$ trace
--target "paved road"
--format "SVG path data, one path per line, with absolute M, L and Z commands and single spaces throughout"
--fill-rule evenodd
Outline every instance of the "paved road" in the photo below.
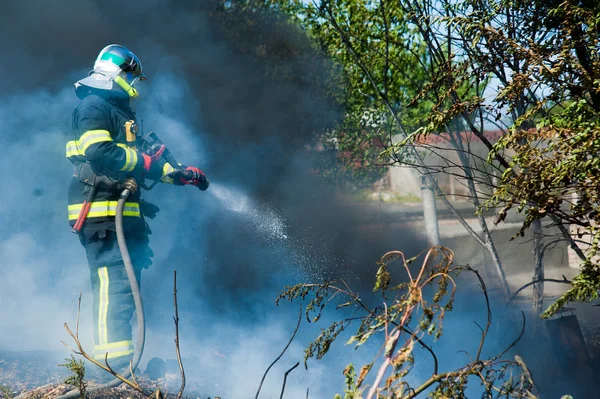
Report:
M 386 202 L 370 201 L 368 202 L 357 202 L 353 205 L 357 208 L 357 213 L 360 213 L 360 209 L 364 209 L 365 222 L 390 223 L 395 223 L 403 220 L 422 219 L 423 215 L 422 203 L 400 203 Z M 464 201 L 457 201 L 452 204 L 459 214 L 465 218 L 476 218 L 474 204 Z M 441 220 L 455 218 L 454 214 L 442 203 L 438 201 L 437 205 L 438 217 Z M 512 213 L 507 218 L 507 222 L 516 223 L 523 220 L 522 216 Z M 484 216 L 493 218 L 494 214 L 494 209 L 489 210 L 484 210 Z
M 521 226 L 522 216 L 512 214 L 506 221 L 494 226 L 493 212 L 487 212 L 485 218 L 502 261 L 510 288 L 514 291 L 531 280 L 533 273 L 533 257 L 530 237 L 527 233 L 524 237 L 513 238 Z M 499 289 L 490 257 L 482 247 L 471 237 L 467 231 L 442 204 L 438 204 L 440 236 L 443 244 L 454 250 L 457 264 L 469 264 L 483 271 L 485 279 L 489 283 L 490 289 Z M 367 207 L 371 212 L 365 212 L 363 232 L 368 234 L 369 229 L 385 229 L 392 235 L 401 236 L 401 231 L 409 225 L 417 234 L 421 233 L 425 239 L 422 211 L 420 204 L 407 204 L 370 202 L 357 204 L 356 207 Z M 578 270 L 568 268 L 567 247 L 565 243 L 545 252 L 545 266 L 546 278 L 562 279 L 563 275 L 571 279 Z M 471 228 L 477 233 L 481 233 L 481 227 L 475 214 L 473 205 L 466 202 L 457 202 L 453 204 Z M 565 291 L 567 284 L 546 283 L 545 294 L 548 299 L 556 298 Z M 519 298 L 524 299 L 531 297 L 532 288 L 523 291 Z M 546 228 L 545 234 L 559 234 L 556 229 Z

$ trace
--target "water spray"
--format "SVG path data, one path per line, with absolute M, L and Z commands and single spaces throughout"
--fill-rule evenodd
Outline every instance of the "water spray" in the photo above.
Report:
M 213 184 L 211 191 L 214 198 L 226 209 L 246 219 L 259 234 L 264 238 L 270 240 L 288 240 L 287 227 L 284 219 L 274 210 L 265 204 L 261 204 L 249 197 L 248 195 L 237 189 L 229 187 L 223 184 Z

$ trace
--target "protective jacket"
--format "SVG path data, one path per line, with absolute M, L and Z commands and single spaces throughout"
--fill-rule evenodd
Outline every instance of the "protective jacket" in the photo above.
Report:
M 97 90 L 82 87 L 76 92 L 82 100 L 73 113 L 73 139 L 66 144 L 66 156 L 75 166 L 69 189 L 69 204 L 68 209 L 70 225 L 73 225 L 89 192 L 94 174 L 107 176 L 117 181 L 122 181 L 127 177 L 132 176 L 142 183 L 144 176 L 153 180 L 173 171 L 172 167 L 162 159 L 152 164 L 150 171 L 145 171 L 143 158 L 138 146 L 128 145 L 126 135 L 126 123 L 136 122 L 135 114 L 129 104 L 129 98 L 117 91 Z M 120 191 L 100 185 L 96 187 L 96 193 L 88 215 L 88 222 L 107 221 L 113 220 Z M 140 205 L 140 195 L 139 191 L 131 196 L 124 209 L 125 225 L 143 223 Z M 130 218 L 139 218 L 138 222 L 133 222 Z

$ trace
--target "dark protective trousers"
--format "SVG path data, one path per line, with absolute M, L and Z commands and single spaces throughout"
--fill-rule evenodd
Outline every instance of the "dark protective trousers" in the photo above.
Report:
M 118 245 L 116 234 L 112 225 L 104 223 L 100 224 L 87 223 L 79 239 L 85 248 L 90 268 L 90 276 L 93 294 L 94 344 L 94 357 L 101 362 L 107 357 L 110 366 L 116 369 L 126 368 L 133 357 L 134 347 L 132 336 L 131 320 L 135 310 L 134 299 Z M 141 286 L 141 270 L 148 267 L 151 263 L 152 253 L 148 245 L 148 239 L 146 231 L 140 229 L 126 232 L 126 240 L 138 282 Z

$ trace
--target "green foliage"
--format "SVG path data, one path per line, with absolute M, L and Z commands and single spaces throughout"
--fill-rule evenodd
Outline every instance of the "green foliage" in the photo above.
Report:
M 13 391 L 12 390 L 9 386 L 1 385 L 0 386 L 0 398 L 5 399 L 13 399 L 14 397 Z
M 474 182 L 473 167 L 489 177 L 489 170 L 501 171 L 502 177 L 498 186 L 488 181 L 494 192 L 484 206 L 500 209 L 498 223 L 513 209 L 525 214 L 521 236 L 533 221 L 550 216 L 555 224 L 578 226 L 577 238 L 585 255 L 581 276 L 574 280 L 574 286 L 549 310 L 549 314 L 571 300 L 593 299 L 600 284 L 600 228 L 600 194 L 600 54 L 600 3 L 565 0 L 542 1 L 506 0 L 429 0 L 369 1 L 358 4 L 350 0 L 323 1 L 310 31 L 344 68 L 346 100 L 350 116 L 344 121 L 357 128 L 348 127 L 348 144 L 367 138 L 382 143 L 371 163 L 383 158 L 402 163 L 407 160 L 400 150 L 422 142 L 429 135 L 467 129 L 491 150 L 486 165 L 480 160 L 471 164 L 461 161 L 466 178 Z M 493 146 L 483 133 L 492 123 L 503 131 L 500 141 Z M 406 139 L 392 144 L 384 138 L 401 131 L 406 134 Z M 344 150 L 345 141 L 338 135 L 334 144 Z M 492 81 L 496 90 L 486 91 Z M 362 132 L 376 132 L 381 131 L 370 137 Z M 461 149 L 470 157 L 470 148 Z
M 320 137 L 325 150 L 334 156 L 327 158 L 320 171 L 332 180 L 337 179 L 342 175 L 359 187 L 369 186 L 384 173 L 389 160 L 380 158 L 381 151 L 393 144 L 393 136 L 399 132 L 394 119 L 398 118 L 410 129 L 419 127 L 432 105 L 426 101 L 411 104 L 411 99 L 418 93 L 426 78 L 425 69 L 414 66 L 427 64 L 429 60 L 424 43 L 417 40 L 399 3 L 368 0 L 333 0 L 324 2 L 334 11 L 334 20 L 328 18 L 323 7 L 318 8 L 311 2 L 299 2 L 295 0 L 274 0 L 261 2 L 286 13 L 311 36 L 315 44 L 338 66 L 336 75 L 330 76 L 329 86 L 332 94 L 341 106 L 345 117 L 338 125 L 322 133 Z M 336 23 L 347 27 L 347 44 L 335 29 Z M 389 113 L 386 103 L 381 100 L 381 93 L 393 103 L 393 118 Z M 356 62 L 356 57 L 362 57 L 366 69 L 361 68 Z M 370 82 L 371 78 L 380 83 L 375 88 Z
M 488 160 L 461 162 L 466 178 L 474 182 L 473 168 L 488 174 L 490 170 L 500 171 L 500 184 L 487 183 L 494 191 L 483 207 L 499 208 L 498 223 L 513 209 L 526 215 L 520 235 L 535 221 L 550 217 L 553 223 L 560 225 L 565 239 L 568 224 L 578 229 L 575 238 L 584 253 L 581 275 L 574 279 L 573 287 L 545 313 L 550 315 L 569 301 L 595 299 L 600 283 L 600 194 L 600 51 L 600 2 L 572 0 L 398 0 L 323 0 L 318 7 L 293 0 L 274 0 L 261 2 L 294 16 L 295 23 L 304 28 L 322 51 L 333 59 L 343 73 L 331 77 L 330 85 L 340 88 L 333 95 L 347 114 L 343 121 L 323 134 L 322 142 L 333 163 L 322 167 L 336 175 L 346 170 L 366 181 L 376 180 L 382 163 L 412 163 L 405 148 L 420 143 L 429 135 L 467 129 L 490 150 Z M 482 133 L 492 125 L 502 130 L 502 138 L 494 146 Z M 402 142 L 391 139 L 400 131 L 407 136 Z M 469 147 L 461 149 L 471 156 Z
M 585 253 L 581 272 L 573 281 L 573 286 L 543 314 L 548 317 L 570 301 L 583 301 L 597 298 L 600 285 L 600 267 L 597 256 L 600 233 L 597 227 L 600 216 L 600 157 L 600 58 L 597 49 L 600 44 L 598 18 L 600 6 L 597 2 L 561 1 L 509 2 L 500 1 L 498 7 L 510 6 L 512 15 L 519 21 L 519 35 L 512 35 L 506 27 L 491 18 L 490 11 L 482 17 L 464 21 L 465 28 L 482 30 L 487 43 L 492 41 L 505 49 L 506 55 L 520 60 L 522 65 L 517 76 L 505 83 L 496 100 L 498 104 L 507 105 L 509 110 L 519 110 L 506 136 L 499 141 L 490 155 L 490 159 L 502 153 L 511 153 L 510 164 L 504 173 L 500 184 L 487 206 L 502 206 L 499 221 L 513 208 L 526 216 L 520 235 L 535 220 L 550 216 L 557 223 L 577 227 L 576 239 Z M 510 59 L 498 60 L 506 65 Z
M 361 394 L 363 390 L 358 388 L 360 385 L 360 383 L 357 384 L 357 376 L 353 364 L 349 364 L 343 371 L 345 378 L 346 389 L 344 391 L 344 395 L 343 399 L 362 399 Z M 342 399 L 342 396 L 339 394 L 334 395 L 334 399 Z
M 70 376 L 64 381 L 67 384 L 72 386 L 79 391 L 80 398 L 86 398 L 87 384 L 84 379 L 85 375 L 85 368 L 83 360 L 75 359 L 73 355 L 69 358 L 65 359 L 68 363 L 58 365 L 66 368 L 74 374 Z

